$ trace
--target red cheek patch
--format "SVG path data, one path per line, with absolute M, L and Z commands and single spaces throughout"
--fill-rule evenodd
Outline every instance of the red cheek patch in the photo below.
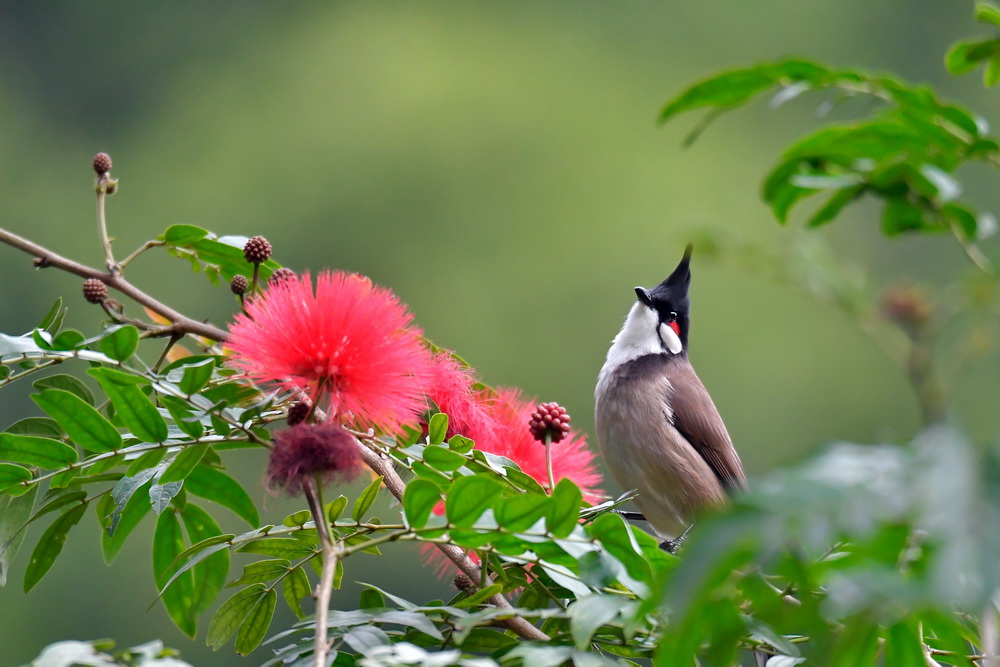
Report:
M 671 328 L 679 337 L 681 332 L 680 329 L 679 323 L 675 321 L 673 321 L 668 323 L 670 328 Z

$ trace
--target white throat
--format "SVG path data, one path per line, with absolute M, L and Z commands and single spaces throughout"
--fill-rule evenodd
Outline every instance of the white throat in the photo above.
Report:
M 679 354 L 683 348 L 680 338 L 668 324 L 659 322 L 659 317 L 653 309 L 638 301 L 630 309 L 622 329 L 613 341 L 601 372 L 602 376 L 607 372 L 629 361 L 647 355 L 664 353 Z

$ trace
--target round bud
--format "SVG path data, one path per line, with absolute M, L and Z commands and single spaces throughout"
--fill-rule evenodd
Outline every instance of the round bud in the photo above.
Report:
M 93 157 L 93 170 L 99 175 L 105 174 L 111 170 L 112 166 L 112 162 L 111 158 L 107 153 L 99 152 Z
M 272 287 L 280 284 L 287 280 L 295 278 L 295 272 L 288 268 L 282 267 L 273 272 L 269 279 L 269 283 Z
M 915 286 L 897 287 L 888 289 L 883 293 L 880 305 L 880 309 L 884 317 L 908 329 L 915 330 L 925 325 L 930 319 L 932 315 L 932 305 L 926 292 Z
M 471 578 L 467 574 L 461 573 L 455 576 L 453 583 L 456 588 L 461 591 L 467 591 L 473 588 L 474 584 Z
M 268 241 L 263 236 L 256 236 L 249 239 L 244 247 L 244 255 L 247 261 L 253 263 L 260 263 L 264 262 L 271 256 L 272 248 Z
M 292 406 L 288 409 L 286 419 L 288 426 L 294 426 L 304 422 L 309 415 L 312 405 L 307 402 L 299 402 Z
M 99 304 L 105 301 L 108 297 L 108 292 L 106 284 L 97 278 L 90 278 L 85 281 L 83 285 L 83 294 L 85 299 L 91 303 Z
M 543 443 L 548 435 L 552 444 L 562 440 L 570 432 L 570 419 L 565 409 L 556 403 L 545 403 L 538 406 L 529 419 L 529 429 L 534 438 Z
M 230 284 L 230 288 L 233 294 L 238 295 L 244 295 L 249 289 L 249 282 L 246 276 L 240 275 L 238 274 L 233 277 Z

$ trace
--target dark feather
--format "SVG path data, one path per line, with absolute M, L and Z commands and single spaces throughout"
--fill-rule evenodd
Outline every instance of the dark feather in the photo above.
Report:
M 747 485 L 744 469 L 723 422 L 710 396 L 685 355 L 671 357 L 671 366 L 669 373 L 672 389 L 668 402 L 673 412 L 673 425 L 690 443 L 712 469 L 726 489 L 745 489 Z

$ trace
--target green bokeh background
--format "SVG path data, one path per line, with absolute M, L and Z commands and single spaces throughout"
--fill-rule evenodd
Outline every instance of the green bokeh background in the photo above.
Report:
M 997 98 L 974 79 L 948 78 L 941 61 L 949 42 L 982 31 L 972 22 L 972 4 L 923 0 L 810 2 L 712 0 L 698 3 L 190 3 L 7 3 L 0 16 L 0 225 L 84 262 L 99 264 L 89 160 L 100 149 L 112 154 L 122 190 L 109 201 L 109 222 L 121 256 L 174 223 L 196 224 L 222 234 L 266 235 L 279 261 L 298 270 L 331 267 L 359 271 L 396 290 L 434 341 L 461 353 L 491 385 L 509 385 L 567 406 L 578 429 L 592 431 L 593 382 L 639 284 L 653 285 L 671 271 L 688 239 L 708 233 L 727 243 L 761 245 L 782 256 L 805 232 L 778 227 L 758 195 L 759 183 L 786 143 L 816 123 L 816 98 L 770 111 L 764 104 L 724 117 L 689 150 L 681 149 L 694 115 L 658 129 L 654 119 L 663 102 L 691 81 L 719 68 L 798 54 L 838 64 L 893 70 L 912 81 L 926 81 L 997 121 Z M 694 258 L 692 359 L 723 415 L 752 477 L 841 439 L 863 442 L 906 440 L 918 426 L 916 406 L 903 376 L 857 328 L 829 307 L 813 302 L 793 285 L 770 282 L 731 257 L 708 261 Z M 181 636 L 159 606 L 146 611 L 155 594 L 149 556 L 151 521 L 139 528 L 111 569 L 101 563 L 96 519 L 88 515 L 45 580 L 27 597 L 20 591 L 24 563 L 44 526 L 34 526 L 0 600 L 0 664 L 24 664 L 55 639 L 113 637 L 123 646 L 161 637 L 195 665 L 257 664 L 267 658 L 265 647 L 246 660 L 204 648 L 205 618 L 193 643 Z M 877 207 L 859 206 L 820 235 L 838 254 L 883 281 L 915 281 L 932 285 L 959 279 L 970 271 L 959 250 L 944 239 L 883 240 L 877 232 Z M 80 279 L 53 270 L 33 271 L 29 256 L 0 246 L 0 331 L 17 334 L 33 328 L 59 294 L 71 305 L 69 325 L 93 331 L 102 314 L 79 298 Z M 133 281 L 190 315 L 224 324 L 234 309 L 232 296 L 163 254 L 151 253 L 128 270 Z M 402 547 L 349 563 L 345 581 L 370 580 L 415 600 L 450 595 L 449 586 L 422 566 L 417 549 Z M 996 360 L 978 365 L 957 387 L 956 417 L 983 441 L 995 436 Z M 264 521 L 277 522 L 299 504 L 262 491 L 262 453 L 246 452 L 227 459 L 263 506 Z M 2 426 L 35 411 L 24 386 L 3 389 Z M 995 180 L 970 172 L 971 195 L 984 209 L 1000 209 Z M 334 606 L 354 606 L 358 588 L 351 583 L 334 596 Z M 241 532 L 238 519 L 220 509 L 224 529 Z M 280 604 L 273 628 L 287 627 L 292 617 Z

